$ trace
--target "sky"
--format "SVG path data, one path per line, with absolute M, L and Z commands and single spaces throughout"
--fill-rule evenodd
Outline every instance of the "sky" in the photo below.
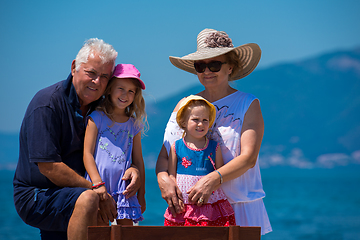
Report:
M 255 0 L 217 1 L 211 0 L 205 1 L 183 0 L 179 1 L 163 0 L 100 1 L 90 0 L 85 1 L 69 0 L 56 1 L 18 0 L 6 1 L 0 0 L 0 68 L 2 75 L 0 91 L 0 101 L 2 105 L 2 112 L 0 120 L 0 133 L 15 133 L 19 131 L 22 119 L 28 104 L 37 91 L 66 78 L 70 72 L 71 62 L 76 56 L 84 41 L 90 38 L 97 37 L 114 46 L 118 53 L 117 63 L 132 63 L 139 69 L 146 85 L 145 98 L 147 103 L 159 101 L 179 91 L 199 83 L 196 76 L 177 69 L 169 61 L 168 56 L 183 56 L 196 51 L 196 38 L 198 33 L 206 27 L 227 32 L 235 46 L 253 42 L 258 44 L 262 50 L 262 58 L 257 69 L 264 69 L 281 63 L 301 61 L 330 51 L 350 49 L 360 46 L 360 0 L 309 0 L 295 1 L 283 0 L 265 1 Z

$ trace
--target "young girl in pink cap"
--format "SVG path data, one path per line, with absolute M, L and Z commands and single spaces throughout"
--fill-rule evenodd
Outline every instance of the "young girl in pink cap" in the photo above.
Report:
M 222 182 L 222 177 L 220 173 L 217 169 L 223 165 L 222 154 L 219 145 L 216 141 L 207 138 L 208 131 L 214 122 L 216 114 L 216 109 L 212 104 L 200 96 L 190 95 L 181 102 L 177 113 L 176 120 L 180 128 L 184 130 L 183 137 L 175 142 L 171 147 L 169 158 L 169 166 L 168 170 L 171 178 L 176 182 L 182 194 L 184 206 L 184 213 L 173 215 L 168 207 L 164 215 L 165 219 L 164 226 L 224 226 L 235 225 L 235 219 L 234 212 L 224 193 L 220 188 L 214 191 L 211 196 L 207 199 L 200 197 L 198 201 L 194 203 L 189 200 L 189 191 L 197 181 L 209 173 L 215 171 L 220 175 Z
M 102 200 L 106 199 L 111 195 L 114 199 L 117 205 L 117 224 L 126 225 L 132 225 L 137 222 L 143 220 L 142 214 L 145 210 L 146 206 L 145 197 L 145 172 L 141 144 L 141 133 L 144 127 L 147 123 L 145 109 L 145 103 L 141 91 L 145 89 L 145 84 L 140 78 L 140 73 L 132 64 L 120 64 L 115 67 L 113 76 L 110 80 L 105 91 L 104 96 L 100 104 L 94 112 L 89 115 L 87 125 L 84 143 L 84 163 L 87 173 L 85 177 L 93 183 L 93 190 L 97 192 Z M 136 196 L 128 196 L 123 194 L 126 188 L 128 182 L 122 179 L 126 169 L 133 164 L 138 168 L 141 176 L 142 184 Z

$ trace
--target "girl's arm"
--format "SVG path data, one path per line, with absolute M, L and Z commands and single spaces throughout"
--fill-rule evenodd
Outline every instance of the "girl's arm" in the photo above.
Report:
M 141 132 L 139 132 L 139 133 L 135 135 L 133 141 L 132 160 L 134 165 L 136 166 L 140 173 L 141 185 L 137 193 L 137 196 L 139 203 L 141 206 L 142 213 L 146 210 L 145 191 L 145 168 L 142 154 L 141 139 Z
M 92 118 L 89 118 L 85 133 L 84 144 L 84 150 L 83 159 L 85 168 L 91 179 L 93 184 L 97 184 L 102 183 L 102 180 L 97 169 L 93 154 L 94 154 L 97 138 L 98 131 L 97 127 Z M 107 194 L 106 187 L 103 185 L 93 190 L 98 193 L 102 201 L 103 200 L 107 199 Z

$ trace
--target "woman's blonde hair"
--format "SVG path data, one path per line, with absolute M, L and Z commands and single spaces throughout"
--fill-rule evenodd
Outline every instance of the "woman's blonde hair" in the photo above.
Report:
M 143 126 L 142 133 L 144 133 L 147 131 L 148 127 L 147 115 L 145 111 L 145 101 L 142 94 L 142 89 L 140 83 L 137 79 L 129 78 L 133 83 L 136 87 L 136 90 L 133 102 L 125 109 L 125 113 L 127 116 L 135 119 L 135 124 L 139 127 Z M 99 105 L 96 109 L 101 111 L 105 113 L 113 122 L 114 125 L 115 121 L 113 117 L 114 107 L 110 95 L 113 87 L 116 81 L 115 80 L 120 78 L 112 77 L 109 81 L 104 93 L 103 98 Z
M 242 65 L 238 55 L 236 51 L 231 51 L 225 54 L 224 53 L 225 59 L 225 60 L 229 65 L 233 67 L 231 74 L 229 75 L 229 79 L 230 79 L 234 76 L 239 72 L 243 70 L 242 67 Z

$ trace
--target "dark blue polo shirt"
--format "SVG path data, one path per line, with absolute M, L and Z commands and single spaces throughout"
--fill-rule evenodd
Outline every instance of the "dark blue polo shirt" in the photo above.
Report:
M 40 173 L 37 164 L 39 162 L 63 162 L 78 173 L 83 176 L 85 172 L 83 161 L 83 142 L 85 131 L 85 124 L 84 119 L 81 113 L 80 106 L 76 92 L 72 82 L 72 76 L 71 73 L 67 79 L 39 91 L 34 97 L 27 108 L 20 131 L 20 139 L 19 158 L 13 182 L 14 188 L 14 202 L 19 215 L 26 214 L 33 204 L 34 192 L 34 188 L 44 189 L 53 188 L 56 186 L 50 180 Z

